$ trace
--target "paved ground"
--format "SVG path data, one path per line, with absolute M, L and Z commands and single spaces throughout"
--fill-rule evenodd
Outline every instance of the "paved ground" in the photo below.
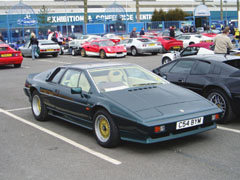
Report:
M 171 141 L 149 145 L 145 145 L 127 142 L 122 142 L 119 147 L 112 149 L 106 149 L 101 147 L 97 144 L 91 131 L 86 130 L 82 128 L 54 118 L 50 121 L 46 122 L 39 122 L 35 121 L 30 108 L 30 104 L 23 92 L 24 85 L 26 76 L 30 73 L 43 71 L 62 64 L 71 63 L 95 61 L 121 61 L 135 63 L 140 65 L 150 70 L 160 65 L 160 55 L 156 56 L 145 56 L 133 57 L 129 56 L 121 59 L 111 59 L 103 60 L 96 58 L 84 58 L 64 55 L 57 58 L 46 58 L 33 61 L 29 58 L 25 58 L 23 64 L 22 68 L 15 69 L 11 67 L 0 67 L 0 92 L 1 96 L 0 101 L 0 180 L 25 180 L 29 179 L 38 180 L 60 180 L 99 179 L 110 180 L 117 179 L 121 180 L 146 179 L 178 179 L 182 180 L 191 179 L 212 179 L 221 180 L 240 179 L 240 120 L 238 119 L 227 125 L 221 126 L 214 130 L 193 136 Z

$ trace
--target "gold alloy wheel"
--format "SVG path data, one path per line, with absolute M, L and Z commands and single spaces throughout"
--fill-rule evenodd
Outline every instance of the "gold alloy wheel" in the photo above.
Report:
M 222 95 L 216 92 L 211 93 L 208 97 L 208 101 L 209 100 L 215 104 L 221 109 L 223 110 L 222 117 L 223 117 L 226 112 L 227 106 L 225 100 Z
M 96 134 L 98 138 L 101 142 L 107 142 L 110 137 L 111 130 L 110 129 L 110 125 L 108 120 L 104 115 L 101 115 L 97 116 L 95 123 L 95 128 Z
M 85 50 L 83 48 L 81 51 L 81 55 L 82 57 L 86 56 Z
M 102 50 L 100 53 L 100 56 L 103 60 L 105 57 L 105 52 Z
M 37 95 L 35 95 L 32 100 L 32 107 L 33 111 L 36 116 L 39 116 L 41 112 L 41 101 L 39 96 Z

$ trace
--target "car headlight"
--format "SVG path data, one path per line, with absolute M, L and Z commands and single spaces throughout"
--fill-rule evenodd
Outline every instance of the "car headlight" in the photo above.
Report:
M 109 48 L 106 49 L 110 52 L 111 52 L 111 49 Z
M 125 50 L 127 50 L 125 46 L 122 48 Z

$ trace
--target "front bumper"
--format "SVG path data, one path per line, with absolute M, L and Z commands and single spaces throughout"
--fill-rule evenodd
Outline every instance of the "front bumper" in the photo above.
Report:
M 130 124 L 130 126 L 128 122 L 128 127 L 124 127 L 120 125 L 119 126 L 121 139 L 123 140 L 140 143 L 144 144 L 148 144 L 166 141 L 196 134 L 216 128 L 216 121 L 212 121 L 211 119 L 212 115 L 206 115 L 208 116 L 204 116 L 204 123 L 200 125 L 195 126 L 182 129 L 176 129 L 176 124 L 180 121 L 167 123 L 165 124 L 161 124 L 160 126 L 164 125 L 165 126 L 165 130 L 161 132 L 155 133 L 154 131 L 154 127 L 156 126 L 147 127 L 143 125 L 139 125 L 139 123 L 136 127 L 134 124 Z
M 30 102 L 31 100 L 31 93 L 29 88 L 25 87 L 23 89 L 26 96 L 28 96 L 29 100 Z
M 126 52 L 123 52 L 119 53 L 106 53 L 106 56 L 109 57 L 123 57 L 127 55 L 127 53 Z

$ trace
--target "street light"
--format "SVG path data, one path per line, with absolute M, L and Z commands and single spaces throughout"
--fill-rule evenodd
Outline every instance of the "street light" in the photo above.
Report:
M 228 25 L 227 10 L 227 0 L 224 0 L 225 5 L 226 9 L 226 25 Z
M 66 25 L 67 39 L 68 37 L 68 22 L 66 10 L 66 0 L 64 0 L 65 11 Z

